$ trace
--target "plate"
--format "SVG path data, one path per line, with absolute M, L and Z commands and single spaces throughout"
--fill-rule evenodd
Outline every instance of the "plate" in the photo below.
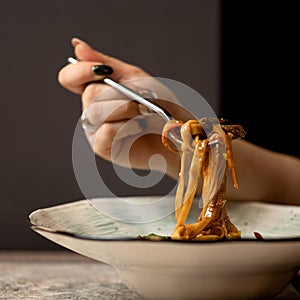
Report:
M 100 212 L 95 207 L 114 203 L 115 198 L 99 198 L 90 200 L 82 200 L 37 210 L 29 214 L 29 222 L 32 229 L 39 234 L 60 245 L 80 254 L 111 265 L 115 268 L 123 281 L 129 288 L 146 299 L 251 299 L 268 299 L 276 296 L 287 286 L 300 267 L 300 207 L 294 206 L 269 204 L 257 202 L 228 202 L 226 206 L 230 217 L 233 222 L 242 232 L 242 239 L 237 241 L 191 242 L 163 240 L 164 241 L 142 240 L 137 236 L 153 233 L 167 236 L 171 234 L 175 224 L 173 212 L 161 219 L 145 223 L 127 223 L 112 218 Z M 124 201 L 156 201 L 158 196 L 150 197 L 125 197 Z M 259 232 L 264 240 L 255 239 L 254 232 Z M 199 210 L 196 205 L 193 209 L 193 214 L 198 214 Z

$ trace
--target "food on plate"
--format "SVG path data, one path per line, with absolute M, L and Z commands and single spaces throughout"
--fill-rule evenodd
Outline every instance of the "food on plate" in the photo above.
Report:
M 173 120 L 167 122 L 162 131 L 162 143 L 168 149 L 175 152 L 179 152 L 181 156 L 181 166 L 175 200 L 175 210 L 176 226 L 170 238 L 174 240 L 205 240 L 238 239 L 241 237 L 241 232 L 231 221 L 228 215 L 225 207 L 226 201 L 226 181 L 227 179 L 226 170 L 229 169 L 233 180 L 234 187 L 238 189 L 237 179 L 235 173 L 233 156 L 231 144 L 232 139 L 242 138 L 246 135 L 242 125 L 234 125 L 226 124 L 226 120 L 213 118 L 203 118 L 199 120 L 191 120 L 184 122 Z M 203 207 L 196 221 L 193 223 L 186 224 L 187 219 L 197 191 L 201 186 L 202 182 L 202 188 L 201 199 L 203 203 Z M 180 136 L 181 142 L 180 147 L 176 146 L 170 138 L 170 134 Z

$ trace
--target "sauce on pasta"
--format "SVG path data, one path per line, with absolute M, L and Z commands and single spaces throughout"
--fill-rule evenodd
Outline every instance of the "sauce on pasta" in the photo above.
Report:
M 241 232 L 231 221 L 226 210 L 226 182 L 227 178 L 226 171 L 229 170 L 233 180 L 234 187 L 238 189 L 237 179 L 235 173 L 233 156 L 231 144 L 232 139 L 245 137 L 245 133 L 241 125 L 226 125 L 224 119 L 203 118 L 199 120 L 190 120 L 186 122 L 182 122 L 173 120 L 166 123 L 163 129 L 162 136 L 162 142 L 166 148 L 172 151 L 181 153 L 181 166 L 175 200 L 175 210 L 176 226 L 170 238 L 174 240 L 205 240 L 238 239 L 241 237 Z M 187 224 L 187 219 L 198 189 L 202 189 L 202 194 L 203 207 L 197 219 L 194 223 Z M 180 148 L 177 148 L 168 137 L 171 132 L 180 132 L 182 142 Z

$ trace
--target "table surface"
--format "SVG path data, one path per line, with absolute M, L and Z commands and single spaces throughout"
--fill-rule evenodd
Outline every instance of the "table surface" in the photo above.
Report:
M 30 299 L 61 300 L 66 299 L 79 300 L 93 300 L 97 299 L 122 300 L 141 300 L 142 298 L 131 291 L 124 285 L 118 275 L 112 267 L 108 265 L 85 257 L 70 251 L 31 252 L 29 251 L 0 251 L 0 300 Z M 289 286 L 277 299 L 283 300 L 300 299 L 299 295 L 293 287 Z
M 140 300 L 142 298 L 130 291 L 122 282 L 118 275 L 112 267 L 106 264 L 93 260 L 72 252 L 64 251 L 38 252 L 27 252 L 12 251 L 8 252 L 0 252 L 0 300 L 5 299 L 9 300 L 18 299 L 34 299 L 61 300 L 65 299 L 80 300 L 108 299 L 123 300 Z

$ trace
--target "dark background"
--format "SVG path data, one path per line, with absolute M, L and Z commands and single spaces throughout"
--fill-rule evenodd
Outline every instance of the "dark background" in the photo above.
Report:
M 83 198 L 73 173 L 71 152 L 73 132 L 81 112 L 80 97 L 61 88 L 57 81 L 57 73 L 66 62 L 66 58 L 73 54 L 70 42 L 73 35 L 86 40 L 99 50 L 141 66 L 153 75 L 172 79 L 185 83 L 203 95 L 219 115 L 244 126 L 247 132 L 247 139 L 270 149 L 300 156 L 298 137 L 298 111 L 296 107 L 298 100 L 299 47 L 297 43 L 299 36 L 299 20 L 295 1 L 184 0 L 147 1 L 135 0 L 92 1 L 29 0 L 25 1 L 0 1 L 1 67 L 1 130 L 0 165 L 1 199 L 0 220 L 1 236 L 0 249 L 55 249 L 59 247 L 42 238 L 28 228 L 26 221 L 28 214 L 35 209 L 73 201 Z M 108 163 L 103 162 L 105 176 L 118 183 Z M 155 191 L 161 193 L 174 183 L 167 178 Z M 136 193 L 125 186 L 119 185 L 120 193 Z
M 222 47 L 221 90 L 221 111 L 222 115 L 244 126 L 247 132 L 247 139 L 257 144 L 273 150 L 295 155 L 300 157 L 300 144 L 298 140 L 299 120 L 299 112 L 297 104 L 299 100 L 299 59 L 300 47 L 298 41 L 300 22 L 297 6 L 298 1 L 250 1 L 226 0 L 221 2 L 221 43 Z

